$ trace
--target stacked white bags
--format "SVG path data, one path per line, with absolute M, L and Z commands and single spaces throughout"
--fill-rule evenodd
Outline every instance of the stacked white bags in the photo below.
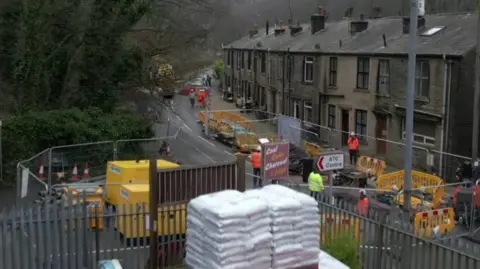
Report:
M 292 197 L 286 196 L 279 192 L 273 191 L 266 187 L 262 188 L 264 189 L 248 191 L 244 194 L 248 197 L 257 197 L 262 198 L 268 201 L 269 211 L 271 219 L 271 230 L 273 238 L 272 243 L 272 268 L 276 269 L 289 268 L 287 269 L 297 268 L 300 261 L 299 258 L 302 251 L 302 245 L 297 242 L 297 238 L 301 238 L 301 231 L 295 229 L 295 225 L 303 220 L 301 218 L 297 213 L 301 210 L 301 203 Z
M 253 197 L 247 197 L 238 191 L 228 190 L 195 198 L 189 203 L 187 211 L 186 254 L 186 263 L 192 268 L 204 269 L 208 268 L 217 269 L 271 269 L 271 249 L 272 235 L 270 231 L 271 220 L 269 216 L 268 205 L 265 200 Z
M 294 213 L 296 214 L 295 219 L 301 219 L 293 224 L 293 230 L 299 233 L 299 236 L 295 237 L 295 243 L 299 244 L 303 247 L 301 251 L 297 256 L 299 261 L 297 266 L 305 266 L 315 264 L 318 260 L 318 255 L 320 246 L 319 241 L 320 241 L 319 234 L 320 230 L 319 225 L 320 225 L 318 207 L 318 202 L 313 198 L 303 193 L 298 192 L 286 187 L 279 185 L 270 185 L 263 188 L 264 192 L 277 195 L 286 198 L 295 200 L 300 204 L 300 208 Z

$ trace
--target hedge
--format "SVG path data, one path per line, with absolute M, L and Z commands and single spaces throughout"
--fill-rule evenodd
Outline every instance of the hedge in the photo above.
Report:
M 150 122 L 142 117 L 129 111 L 118 111 L 106 114 L 97 108 L 92 108 L 85 110 L 76 109 L 58 110 L 41 112 L 29 113 L 16 117 L 4 121 L 2 130 L 3 140 L 4 180 L 11 182 L 15 180 L 16 176 L 16 166 L 19 161 L 27 159 L 48 148 L 55 146 L 123 139 L 140 138 L 148 138 L 154 136 Z M 106 155 L 101 152 L 92 152 L 92 158 L 100 162 L 105 162 Z

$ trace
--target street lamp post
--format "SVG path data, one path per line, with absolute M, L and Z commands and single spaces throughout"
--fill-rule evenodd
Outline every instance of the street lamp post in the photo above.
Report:
M 414 101 L 415 93 L 415 82 L 416 60 L 416 53 L 415 49 L 417 41 L 418 8 L 418 0 L 411 0 L 408 48 L 408 76 L 406 100 L 406 129 L 404 157 L 404 206 L 407 215 L 410 215 L 411 203 L 411 180 L 412 158 L 413 136 Z
M 2 141 L 2 120 L 0 120 L 0 180 L 3 181 L 3 158 Z

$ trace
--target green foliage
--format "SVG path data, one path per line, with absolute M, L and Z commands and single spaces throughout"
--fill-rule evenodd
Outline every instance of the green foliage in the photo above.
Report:
M 75 109 L 63 110 L 56 110 L 33 113 L 29 113 L 4 121 L 3 132 L 3 139 L 8 142 L 3 144 L 3 156 L 5 161 L 6 175 L 5 179 L 13 179 L 17 162 L 29 158 L 39 152 L 53 146 L 65 145 L 132 138 L 151 138 L 153 134 L 150 122 L 136 115 L 126 111 L 117 111 L 110 113 L 105 113 L 96 107 L 84 110 Z M 107 161 L 105 152 L 92 152 L 92 162 L 103 162 Z M 111 149 L 109 153 L 111 156 Z
M 221 79 L 222 76 L 224 72 L 224 64 L 223 60 L 220 59 L 215 61 L 213 67 L 213 77 L 216 79 Z
M 74 106 L 83 107 L 98 107 L 106 111 L 112 111 L 120 91 L 123 87 L 141 84 L 145 76 L 145 65 L 147 58 L 139 47 L 125 43 L 125 37 L 144 15 L 151 10 L 151 0 L 90 1 L 66 0 L 34 0 L 18 1 L 14 0 L 0 7 L 0 66 L 1 82 L 5 85 L 3 94 L 11 100 L 10 112 L 19 115 L 27 112 L 67 108 Z
M 321 246 L 322 250 L 323 250 L 338 260 L 346 265 L 351 269 L 361 269 L 361 262 L 359 256 L 359 241 L 356 239 L 353 231 L 346 230 L 340 231 L 337 230 L 335 233 L 329 233 L 325 235 L 325 239 Z

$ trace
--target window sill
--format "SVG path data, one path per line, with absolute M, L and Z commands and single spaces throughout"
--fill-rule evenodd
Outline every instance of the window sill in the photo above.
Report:
M 312 85 L 315 83 L 312 81 L 302 81 L 302 84 L 305 85 Z
M 390 94 L 380 93 L 377 92 L 376 95 L 377 97 L 390 98 Z
M 353 91 L 355 92 L 370 93 L 369 89 L 358 88 L 354 88 Z
M 327 90 L 338 90 L 338 87 L 335 85 L 329 85 L 327 88 Z

